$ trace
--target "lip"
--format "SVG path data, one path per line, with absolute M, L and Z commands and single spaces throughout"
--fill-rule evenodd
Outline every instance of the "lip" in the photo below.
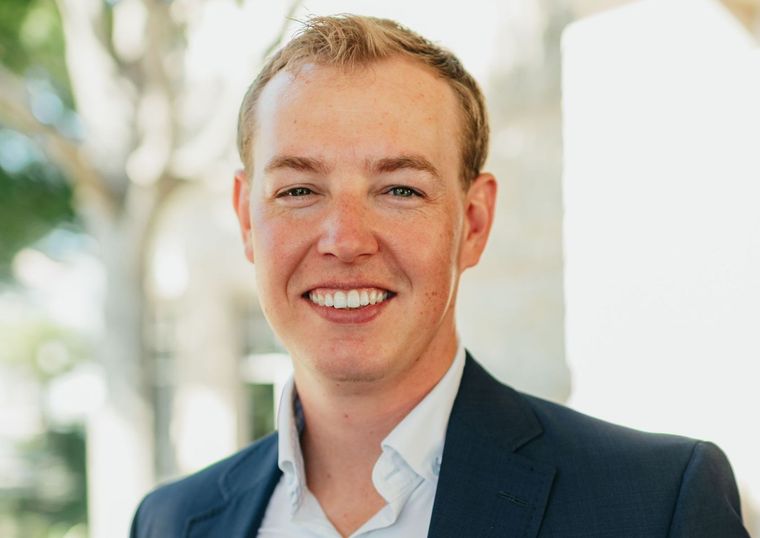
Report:
M 308 292 L 301 297 L 318 315 L 329 322 L 341 324 L 361 324 L 370 322 L 379 316 L 390 302 L 392 302 L 396 294 L 391 292 L 388 298 L 381 302 L 374 305 L 368 305 L 360 308 L 352 309 L 347 308 L 343 309 L 337 309 L 333 307 L 321 306 L 312 302 L 308 297 Z M 333 286 L 323 286 L 338 289 L 355 289 Z

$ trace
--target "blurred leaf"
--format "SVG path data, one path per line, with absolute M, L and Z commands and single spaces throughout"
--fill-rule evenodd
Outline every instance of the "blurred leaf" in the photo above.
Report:
M 64 56 L 65 44 L 60 17 L 53 0 L 1 0 L 0 5 L 0 63 L 21 76 L 32 72 L 38 75 L 44 74 L 55 88 L 61 99 L 68 108 L 74 108 Z
M 18 447 L 20 463 L 28 469 L 28 481 L 24 486 L 6 490 L 0 483 L 0 523 L 4 519 L 2 514 L 10 514 L 16 517 L 7 522 L 15 527 L 16 535 L 25 538 L 46 538 L 63 535 L 65 531 L 86 521 L 87 511 L 85 434 L 82 428 L 75 427 L 65 430 L 52 430 Z
M 34 141 L 14 131 L 3 129 L 0 124 L 0 280 L 7 280 L 11 278 L 10 265 L 14 255 L 23 247 L 39 239 L 61 223 L 75 223 L 75 217 L 71 189 L 60 172 L 48 163 Z M 50 99 L 58 98 L 66 109 L 71 109 L 73 105 L 64 58 L 64 39 L 60 18 L 54 0 L 0 0 L 0 63 L 28 80 L 43 81 L 52 93 Z
M 12 322 L 0 323 L 0 339 L 3 343 L 0 353 L 0 363 L 22 363 L 31 370 L 40 381 L 45 382 L 70 370 L 78 364 L 88 359 L 90 354 L 85 337 L 42 318 L 22 318 Z
M 10 266 L 14 255 L 23 247 L 39 239 L 61 223 L 76 224 L 72 190 L 59 171 L 44 160 L 32 141 L 14 132 L 0 129 L 0 143 L 3 143 L 5 152 L 0 147 L 0 279 L 7 279 L 11 277 Z

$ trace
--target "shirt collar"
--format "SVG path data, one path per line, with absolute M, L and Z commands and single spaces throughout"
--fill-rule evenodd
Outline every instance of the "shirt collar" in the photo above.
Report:
M 390 448 L 396 451 L 415 472 L 426 480 L 437 479 L 440 468 L 441 459 L 449 416 L 460 384 L 465 362 L 465 348 L 460 344 L 451 365 L 446 373 L 435 386 L 399 424 L 395 427 L 381 443 L 384 451 Z
M 386 437 L 381 443 L 383 453 L 394 452 L 418 475 L 425 480 L 436 480 L 439 472 L 448 419 L 460 384 L 465 362 L 465 350 L 460 342 L 450 367 L 438 383 Z M 278 411 L 277 425 L 279 433 L 278 450 L 278 466 L 283 472 L 291 503 L 291 512 L 295 512 L 302 502 L 306 485 L 305 468 L 300 443 L 300 433 L 303 429 L 303 416 L 292 377 L 283 388 Z
M 305 469 L 300 443 L 300 433 L 303 429 L 303 417 L 299 402 L 297 398 L 292 375 L 283 389 L 278 410 L 277 425 L 278 433 L 278 465 L 284 476 L 291 503 L 291 508 L 294 512 L 301 503 L 303 496 L 303 491 L 306 486 Z

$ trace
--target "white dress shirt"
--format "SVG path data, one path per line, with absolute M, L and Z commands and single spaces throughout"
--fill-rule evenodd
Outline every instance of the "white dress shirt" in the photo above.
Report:
M 439 474 L 448 419 L 460 384 L 465 361 L 465 352 L 460 343 L 450 368 L 439 382 L 389 434 L 381 443 L 382 452 L 373 469 L 372 478 L 374 486 L 387 504 L 352 534 L 351 538 L 423 537 L 427 535 Z M 299 438 L 299 425 L 303 420 L 296 403 L 295 389 L 292 378 L 283 391 L 278 416 L 279 444 L 278 464 L 283 473 L 270 499 L 258 536 L 264 538 L 281 537 L 294 538 L 337 538 L 341 536 L 325 515 L 318 501 L 307 488 L 304 464 Z

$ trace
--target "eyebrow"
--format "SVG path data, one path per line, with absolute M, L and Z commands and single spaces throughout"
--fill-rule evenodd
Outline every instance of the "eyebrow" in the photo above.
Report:
M 313 158 L 285 155 L 275 156 L 266 166 L 264 171 L 268 173 L 280 169 L 289 169 L 304 172 L 318 173 L 324 175 L 328 173 L 328 167 L 323 161 Z
M 413 154 L 409 155 L 403 155 L 395 157 L 391 157 L 368 161 L 367 168 L 376 174 L 385 173 L 391 173 L 400 170 L 409 169 L 427 172 L 436 178 L 440 178 L 440 174 L 436 168 L 429 160 L 422 156 Z
M 368 159 L 365 164 L 366 169 L 375 174 L 391 173 L 401 170 L 415 170 L 427 172 L 437 179 L 441 177 L 436 167 L 425 157 L 415 154 L 406 154 L 397 156 L 377 159 Z M 289 169 L 301 172 L 309 172 L 325 175 L 329 174 L 329 168 L 324 161 L 318 159 L 288 155 L 278 155 L 271 159 L 264 169 L 268 173 L 280 169 Z

